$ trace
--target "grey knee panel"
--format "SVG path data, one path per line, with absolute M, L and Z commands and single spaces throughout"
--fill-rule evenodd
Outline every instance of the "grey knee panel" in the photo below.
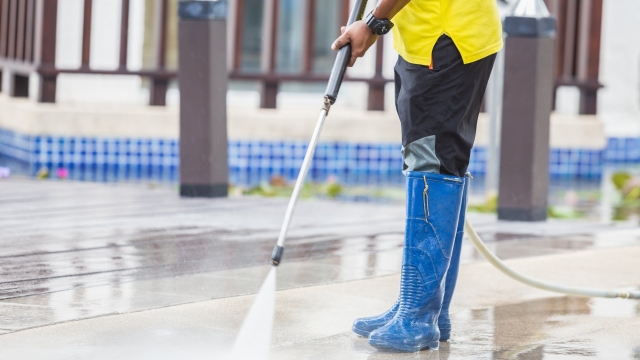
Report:
M 407 172 L 414 171 L 434 173 L 439 174 L 440 172 L 440 161 L 437 157 L 435 148 L 436 142 L 436 135 L 432 135 L 417 140 L 408 144 L 402 148 L 403 166 L 403 172 L 406 176 Z

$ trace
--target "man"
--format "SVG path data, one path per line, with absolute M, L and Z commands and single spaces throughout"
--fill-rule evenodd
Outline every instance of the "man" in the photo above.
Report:
M 331 47 L 335 50 L 351 42 L 352 54 L 349 66 L 353 66 L 357 58 L 362 57 L 379 35 L 384 35 L 393 27 L 394 46 L 399 55 L 395 70 L 396 107 L 401 122 L 403 169 L 407 179 L 407 215 L 400 292 L 397 302 L 387 311 L 377 316 L 358 319 L 354 322 L 353 331 L 369 338 L 369 343 L 375 347 L 403 351 L 418 351 L 424 348 L 437 349 L 439 342 L 450 339 L 449 306 L 457 278 L 469 179 L 465 176 L 474 140 L 478 116 L 488 79 L 497 53 L 502 47 L 502 30 L 496 0 L 380 0 L 374 11 L 363 20 L 342 29 L 342 34 Z

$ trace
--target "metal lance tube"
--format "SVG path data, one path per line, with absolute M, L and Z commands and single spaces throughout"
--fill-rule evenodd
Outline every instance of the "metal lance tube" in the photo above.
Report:
M 274 248 L 272 254 L 271 262 L 273 266 L 278 266 L 281 262 L 284 251 L 284 244 L 295 207 L 312 161 L 315 150 L 326 118 L 329 112 L 330 108 L 335 102 L 346 71 L 347 66 L 351 56 L 351 45 L 347 44 L 339 50 L 335 60 L 325 94 L 323 107 L 318 118 L 315 129 L 308 147 L 289 202 L 276 246 Z M 347 26 L 352 24 L 362 18 L 368 0 L 356 0 L 349 16 Z

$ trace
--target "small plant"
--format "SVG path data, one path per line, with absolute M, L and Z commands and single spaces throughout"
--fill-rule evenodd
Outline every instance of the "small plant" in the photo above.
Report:
M 339 183 L 337 178 L 334 176 L 330 176 L 327 180 L 327 182 L 321 189 L 324 194 L 325 195 L 330 198 L 335 198 L 339 196 L 343 191 L 344 190 L 343 186 Z
M 582 212 L 569 207 L 555 207 L 549 206 L 547 213 L 549 218 L 562 219 L 575 219 L 582 218 L 586 215 Z
M 631 174 L 630 174 L 626 172 L 617 172 L 612 175 L 612 181 L 617 190 L 622 190 L 630 179 L 632 178 Z
M 290 197 L 293 191 L 293 184 L 289 184 L 285 178 L 279 175 L 277 175 L 272 177 L 268 182 L 264 182 L 258 185 L 245 190 L 243 189 L 239 191 L 244 195 L 252 195 L 268 197 Z M 344 188 L 335 177 L 330 177 L 324 184 L 320 184 L 309 182 L 305 183 L 301 190 L 300 197 L 304 198 L 321 197 L 336 198 L 342 194 L 344 190 Z
M 478 204 L 468 205 L 468 209 L 471 211 L 479 212 L 484 213 L 497 213 L 498 197 L 499 196 L 496 195 L 488 197 L 484 203 Z
M 50 177 L 50 173 L 48 168 L 43 166 L 43 167 L 40 168 L 36 174 L 36 178 L 41 180 L 42 179 L 46 179 Z
M 633 176 L 627 172 L 617 172 L 613 174 L 611 179 L 614 186 L 620 195 L 620 201 L 614 208 L 613 220 L 627 220 L 631 216 L 640 214 L 640 178 Z

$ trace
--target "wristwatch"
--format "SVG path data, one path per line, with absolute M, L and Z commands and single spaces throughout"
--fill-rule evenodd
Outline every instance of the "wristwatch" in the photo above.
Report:
M 365 22 L 369 27 L 374 35 L 384 35 L 388 33 L 392 29 L 394 25 L 389 19 L 376 19 L 373 14 L 373 12 L 370 12 L 365 19 Z

